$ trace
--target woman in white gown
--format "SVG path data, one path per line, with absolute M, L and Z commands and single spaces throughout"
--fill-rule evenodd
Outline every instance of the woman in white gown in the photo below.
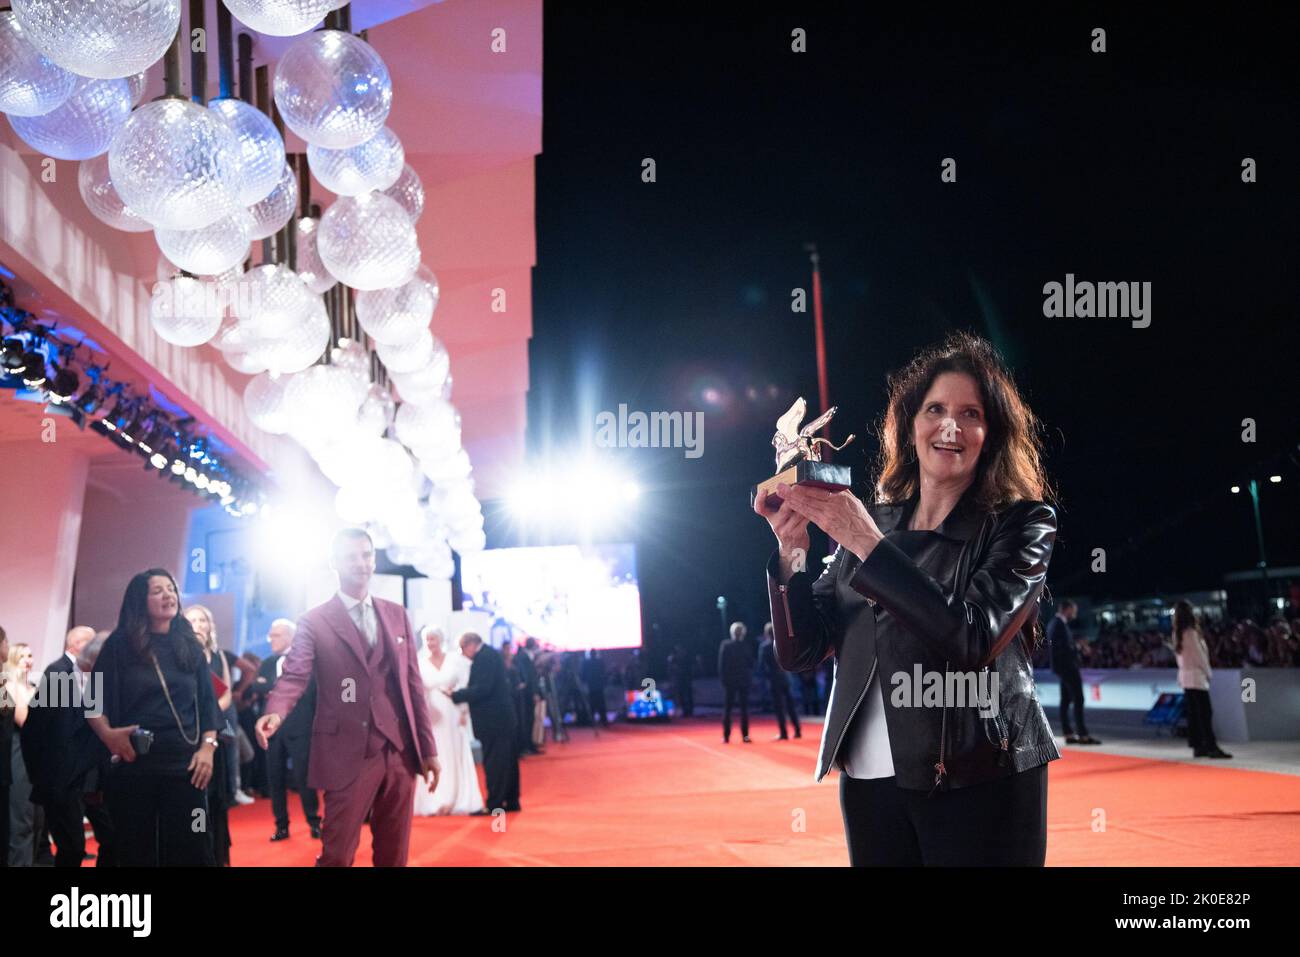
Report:
M 423 635 L 425 647 L 419 653 L 419 667 L 432 724 L 432 729 L 441 769 L 437 787 L 431 794 L 421 779 L 417 779 L 414 802 L 414 814 L 418 816 L 453 814 L 470 814 L 485 807 L 479 784 L 471 747 L 472 732 L 467 705 L 453 703 L 441 690 L 455 691 L 468 684 L 470 662 L 456 649 L 448 653 L 442 632 L 435 628 L 426 628 Z

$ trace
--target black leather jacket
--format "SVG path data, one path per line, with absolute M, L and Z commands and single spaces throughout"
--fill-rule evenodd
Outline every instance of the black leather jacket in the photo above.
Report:
M 918 498 L 896 505 L 873 505 L 867 507 L 884 537 L 863 563 L 840 546 L 819 579 L 798 571 L 785 586 L 778 583 L 778 555 L 773 553 L 767 568 L 777 661 L 787 671 L 807 671 L 835 655 L 835 677 L 823 731 L 816 777 L 818 781 L 833 767 L 843 769 L 846 734 L 865 697 L 872 676 L 878 668 L 891 753 L 898 786 L 920 790 L 963 788 L 1039 766 L 1060 756 L 1034 687 L 1030 638 L 1056 532 L 1056 511 L 1042 502 L 1023 501 L 993 513 L 975 505 L 972 486 L 935 531 L 906 530 Z M 996 709 L 952 694 L 930 706 L 916 707 L 913 697 L 896 695 L 922 672 L 943 675 L 944 688 L 978 677 L 997 647 L 1002 646 L 984 680 L 989 688 L 996 672 Z

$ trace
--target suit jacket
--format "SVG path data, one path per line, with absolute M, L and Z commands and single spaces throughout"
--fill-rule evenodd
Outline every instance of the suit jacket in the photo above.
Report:
M 748 645 L 742 640 L 729 639 L 720 646 L 719 653 L 718 672 L 723 685 L 731 687 L 747 687 L 751 681 L 754 665 L 754 659 Z
M 311 733 L 316 709 L 316 684 L 314 676 L 303 695 L 284 721 L 282 726 L 277 733 L 296 740 L 308 737 Z M 265 699 L 278 683 L 277 666 L 283 655 L 270 655 L 260 666 L 254 693 Z
M 42 693 L 51 697 L 28 710 L 28 719 L 20 731 L 23 760 L 32 784 L 32 801 L 45 805 L 68 791 L 79 791 L 86 772 L 108 753 L 85 720 L 85 705 L 74 682 L 77 669 L 64 654 L 47 667 L 41 685 Z M 71 701 L 55 699 L 54 695 L 65 693 L 70 687 L 73 697 Z
M 1079 660 L 1078 651 L 1067 623 L 1057 615 L 1053 615 L 1047 629 L 1046 636 L 1050 644 L 1051 668 L 1056 674 L 1072 674 L 1079 672 Z
M 485 644 L 478 650 L 472 661 L 468 685 L 454 692 L 451 698 L 455 703 L 469 703 L 471 719 L 476 736 L 481 739 L 484 733 L 513 733 L 515 726 L 515 712 L 512 694 L 502 656 L 498 651 Z
M 366 752 L 369 735 L 370 702 L 373 696 L 389 693 L 377 676 L 371 674 L 366 641 L 337 595 L 305 613 L 298 621 L 295 639 L 286 657 L 282 674 L 267 698 L 266 711 L 286 719 L 307 692 L 314 676 L 317 690 L 309 759 L 308 786 L 329 791 L 346 787 L 357 778 Z M 384 641 L 393 672 L 399 683 L 401 702 L 394 702 L 399 719 L 407 722 L 417 753 L 411 756 L 417 765 L 436 754 L 429 711 L 419 671 L 417 641 L 404 607 L 395 603 L 373 596 L 379 642 Z
M 525 685 L 520 693 L 527 693 L 529 702 L 533 700 L 532 696 L 538 693 L 539 688 L 537 671 L 534 663 L 526 651 L 521 649 L 515 654 L 514 663 L 518 675 L 519 681 Z

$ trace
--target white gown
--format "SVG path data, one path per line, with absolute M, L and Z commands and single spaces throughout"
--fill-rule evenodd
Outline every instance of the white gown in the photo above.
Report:
M 422 649 L 419 656 L 419 667 L 432 724 L 432 729 L 441 770 L 438 784 L 434 792 L 430 793 L 423 779 L 417 777 L 414 800 L 414 814 L 418 816 L 453 814 L 469 814 L 485 807 L 479 784 L 471 747 L 472 732 L 467 705 L 453 703 L 441 690 L 455 691 L 468 685 L 470 661 L 457 651 L 446 653 L 442 668 L 435 668 L 426 649 Z

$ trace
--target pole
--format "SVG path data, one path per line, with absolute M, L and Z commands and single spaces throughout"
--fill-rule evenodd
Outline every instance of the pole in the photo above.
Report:
M 203 41 L 200 45 L 201 49 L 195 49 L 191 45 L 190 64 L 190 80 L 191 100 L 202 106 L 207 106 L 207 78 L 206 29 L 204 0 L 190 0 L 189 11 L 191 31 L 202 30 Z
M 1259 563 L 1267 593 L 1268 589 L 1268 575 L 1265 551 L 1257 479 L 1251 478 L 1249 485 L 1249 489 L 1252 501 L 1255 527 L 1260 558 Z
M 819 255 L 815 244 L 808 244 L 812 266 L 815 341 L 820 405 L 817 414 L 822 414 L 830 407 L 827 376 L 825 341 L 819 262 Z M 826 436 L 827 427 L 823 426 L 822 435 Z M 828 460 L 831 453 L 829 449 L 827 455 Z

